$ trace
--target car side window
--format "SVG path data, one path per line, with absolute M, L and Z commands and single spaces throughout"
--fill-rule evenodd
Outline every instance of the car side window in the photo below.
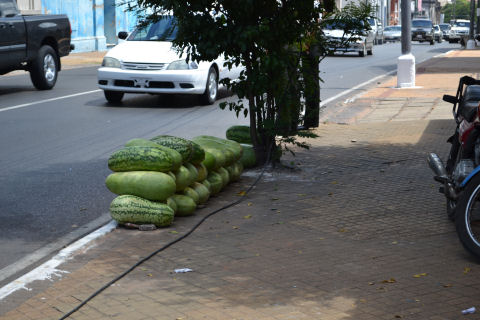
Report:
M 0 2 L 0 17 L 8 17 L 13 16 L 17 14 L 17 9 L 13 1 L 4 1 Z

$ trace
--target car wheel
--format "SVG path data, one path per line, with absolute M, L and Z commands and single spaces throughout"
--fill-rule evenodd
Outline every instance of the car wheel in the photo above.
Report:
M 372 45 L 370 49 L 371 50 L 367 50 L 367 54 L 369 55 L 373 55 L 373 42 Z
M 105 90 L 104 93 L 105 97 L 107 101 L 113 103 L 120 103 L 124 95 L 124 92 L 116 91 L 111 91 Z
M 208 74 L 206 83 L 206 87 L 205 92 L 201 95 L 200 99 L 202 103 L 202 104 L 209 105 L 215 103 L 217 97 L 218 91 L 218 83 L 217 74 L 216 70 L 212 67 L 211 67 Z
M 434 41 L 435 42 L 433 38 L 430 40 L 430 45 L 434 45 Z
M 47 45 L 43 45 L 40 49 L 37 56 L 31 64 L 29 69 L 30 73 L 30 77 L 33 84 L 37 89 L 42 90 L 49 90 L 53 88 L 56 82 L 58 75 L 58 56 L 55 50 L 51 47 Z
M 361 51 L 358 52 L 360 57 L 364 57 L 367 53 L 366 45 L 366 41 L 363 46 Z

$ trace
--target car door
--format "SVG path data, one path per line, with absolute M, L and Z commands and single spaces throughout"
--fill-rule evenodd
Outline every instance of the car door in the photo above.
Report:
M 4 69 L 10 66 L 17 65 L 24 61 L 26 54 L 26 34 L 24 21 L 22 16 L 19 14 L 15 4 L 13 1 L 0 1 L 0 68 Z

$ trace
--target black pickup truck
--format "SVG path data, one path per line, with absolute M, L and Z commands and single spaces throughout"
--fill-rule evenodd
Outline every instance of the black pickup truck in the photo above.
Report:
M 61 64 L 60 57 L 68 55 L 73 48 L 71 44 L 71 28 L 69 20 L 66 15 L 21 15 L 19 11 L 15 0 L 0 0 L 0 75 L 16 70 L 25 70 L 29 72 L 33 85 L 40 90 L 47 90 L 53 88 L 57 79 L 58 73 L 61 69 Z

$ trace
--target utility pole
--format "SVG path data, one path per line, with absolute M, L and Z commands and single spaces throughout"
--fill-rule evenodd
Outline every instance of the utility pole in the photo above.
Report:
M 398 58 L 397 63 L 397 87 L 403 88 L 406 87 L 415 87 L 415 57 L 411 53 L 411 0 L 401 0 L 401 25 L 402 29 L 401 42 L 401 49 L 402 55 Z
M 475 2 L 474 0 L 470 0 L 470 23 L 469 34 L 469 38 L 466 45 L 466 49 L 474 49 L 475 47 L 474 33 L 475 15 Z

